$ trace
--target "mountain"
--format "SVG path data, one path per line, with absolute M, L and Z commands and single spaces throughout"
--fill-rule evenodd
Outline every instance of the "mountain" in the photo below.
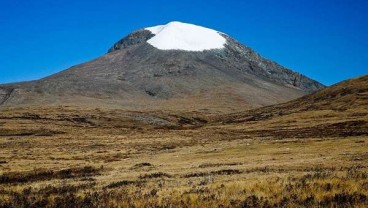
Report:
M 243 113 L 231 114 L 224 118 L 224 116 L 220 119 L 221 123 L 231 126 L 236 129 L 241 129 L 245 126 L 244 130 L 248 131 L 262 137 L 286 138 L 290 137 L 303 138 L 334 137 L 361 136 L 368 136 L 368 75 L 344 81 L 322 90 L 285 103 L 265 107 L 248 111 Z
M 224 33 L 203 27 L 179 22 L 171 22 L 167 24 L 137 30 L 119 41 L 110 48 L 106 54 L 94 60 L 76 66 L 36 81 L 0 85 L 0 106 L 75 105 L 95 108 L 99 107 L 132 110 L 176 110 L 214 112 L 228 112 L 249 109 L 284 102 L 324 88 L 322 84 L 296 72 L 290 70 L 262 57 L 250 48 L 240 43 Z

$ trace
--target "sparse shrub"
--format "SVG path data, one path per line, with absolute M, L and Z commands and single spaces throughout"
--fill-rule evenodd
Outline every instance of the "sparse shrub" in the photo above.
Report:
M 146 167 L 154 167 L 154 165 L 151 165 L 153 164 L 146 162 L 141 163 L 136 164 L 130 168 L 133 169 L 138 169 Z
M 171 178 L 172 176 L 170 174 L 161 172 L 154 172 L 156 173 L 152 173 L 141 175 L 138 177 L 141 179 L 145 179 L 160 178 L 165 178 L 163 177 Z
M 216 175 L 226 175 L 241 174 L 242 172 L 243 171 L 236 169 L 222 169 L 224 170 L 212 171 L 211 174 Z
M 212 175 L 228 175 L 239 174 L 243 173 L 243 171 L 236 169 L 224 169 L 215 171 L 207 172 L 203 172 L 189 173 L 184 175 L 183 177 L 185 178 L 198 177 L 202 177 Z
M 115 188 L 119 187 L 124 186 L 135 184 L 138 182 L 134 181 L 130 181 L 124 180 L 122 181 L 114 182 L 106 186 L 106 188 L 111 188 L 109 189 L 114 188 Z
M 351 167 L 347 170 L 346 177 L 348 178 L 355 179 L 353 178 L 358 179 L 368 179 L 368 173 L 363 171 L 358 168 L 360 167 L 354 166 L 352 167 Z

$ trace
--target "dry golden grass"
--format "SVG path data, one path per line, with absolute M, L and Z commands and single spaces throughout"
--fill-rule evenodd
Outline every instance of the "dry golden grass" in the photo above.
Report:
M 217 117 L 202 115 L 155 112 L 142 113 L 138 112 L 104 111 L 96 109 L 74 109 L 70 107 L 56 107 L 52 108 L 5 109 L 0 112 L 0 207 L 198 207 L 284 207 L 349 206 L 368 207 L 368 159 L 367 118 L 365 109 L 339 111 L 318 109 L 307 113 L 302 111 L 286 115 L 239 122 L 239 117 L 225 117 L 226 123 Z M 259 114 L 252 114 L 245 118 L 250 118 Z

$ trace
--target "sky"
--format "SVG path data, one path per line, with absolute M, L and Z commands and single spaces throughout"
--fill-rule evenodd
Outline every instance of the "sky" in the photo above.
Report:
M 368 0 L 362 0 L 220 0 L 184 0 L 169 1 L 165 0 L 146 0 L 134 1 L 112 0 L 62 0 L 0 0 L 0 83 L 6 83 L 38 79 L 101 56 L 117 41 L 136 29 L 163 24 L 173 21 L 187 22 L 211 28 L 226 33 L 244 44 L 252 48 L 263 56 L 293 70 L 308 76 L 326 85 L 331 85 L 346 79 L 368 74 Z

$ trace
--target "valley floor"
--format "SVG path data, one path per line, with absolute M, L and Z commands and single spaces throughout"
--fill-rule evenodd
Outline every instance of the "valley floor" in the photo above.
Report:
M 142 113 L 132 112 L 102 112 L 98 110 L 51 109 L 10 109 L 1 111 L 0 122 L 0 207 L 286 207 L 314 207 L 319 206 L 364 207 L 368 206 L 368 131 L 366 127 L 368 120 L 364 109 L 360 112 L 337 113 L 333 111 L 316 111 L 298 119 L 301 115 L 275 116 L 271 118 L 256 114 L 241 121 L 236 117 L 219 118 L 201 115 L 197 118 L 186 114 L 165 114 L 161 112 Z

